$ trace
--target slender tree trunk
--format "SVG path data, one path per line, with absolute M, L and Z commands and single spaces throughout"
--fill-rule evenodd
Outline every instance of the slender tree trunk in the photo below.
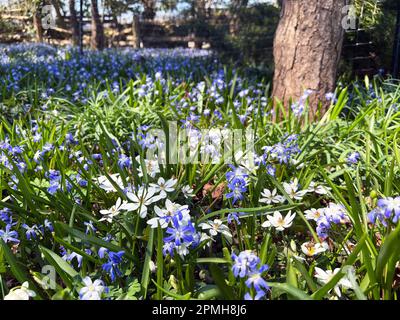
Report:
M 91 0 L 91 7 L 92 21 L 91 48 L 93 49 L 102 50 L 104 47 L 104 30 L 102 22 L 99 15 L 98 6 L 97 0 Z
M 144 7 L 144 10 L 142 15 L 144 19 L 152 20 L 155 18 L 156 14 L 156 10 L 155 5 L 156 5 L 155 0 L 142 0 L 142 3 Z
M 231 19 L 229 25 L 229 31 L 231 36 L 236 37 L 240 29 L 241 17 L 240 13 L 242 9 L 246 7 L 248 3 L 248 0 L 232 0 L 231 10 Z
M 139 19 L 138 15 L 135 14 L 133 17 L 132 32 L 133 39 L 133 43 L 132 44 L 133 48 L 140 48 L 140 26 Z
M 70 29 L 72 37 L 71 39 L 72 43 L 74 46 L 78 46 L 79 44 L 79 25 L 77 17 L 77 13 L 75 7 L 75 0 L 69 0 L 69 4 L 70 18 Z
M 33 15 L 33 23 L 35 31 L 36 37 L 36 41 L 39 42 L 43 42 L 43 28 L 41 18 L 42 20 L 41 13 L 42 8 L 42 4 L 40 1 L 36 6 Z
M 317 112 L 319 102 L 323 103 L 321 113 L 326 111 L 328 104 L 325 94 L 335 89 L 337 69 L 341 53 L 344 31 L 341 23 L 343 18 L 342 9 L 346 4 L 346 0 L 310 0 L 306 1 L 292 0 L 283 0 L 281 18 L 276 33 L 274 44 L 274 52 L 275 72 L 273 86 L 273 96 L 285 103 L 287 109 L 290 99 L 297 101 L 303 94 L 305 89 L 310 89 L 315 92 L 309 97 L 310 107 L 310 118 L 314 118 Z

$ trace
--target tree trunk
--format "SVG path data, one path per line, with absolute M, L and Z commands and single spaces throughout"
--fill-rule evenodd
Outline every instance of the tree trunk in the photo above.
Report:
M 144 19 L 152 20 L 155 18 L 156 14 L 156 10 L 155 5 L 156 5 L 155 0 L 142 0 L 142 5 L 143 3 L 144 10 L 142 15 Z
M 91 12 L 92 16 L 91 37 L 91 48 L 93 49 L 102 50 L 104 47 L 104 30 L 103 25 L 101 21 L 99 13 L 98 8 L 97 0 L 91 0 Z
M 42 5 L 41 3 L 38 3 L 35 8 L 35 10 L 33 14 L 33 23 L 35 31 L 36 37 L 36 41 L 39 42 L 43 42 L 43 28 L 41 19 L 42 19 L 41 15 Z
M 139 18 L 136 14 L 133 16 L 132 33 L 133 39 L 132 44 L 133 48 L 140 48 L 140 29 Z
M 74 46 L 78 46 L 79 44 L 79 25 L 77 17 L 77 13 L 75 7 L 75 0 L 69 0 L 70 21 L 70 29 L 72 37 L 71 39 L 72 43 Z
M 248 2 L 248 0 L 232 0 L 231 3 L 231 10 L 230 8 L 231 13 L 231 17 L 229 25 L 229 31 L 231 36 L 236 37 L 240 29 L 241 19 L 241 10 L 242 10 L 247 6 Z
M 310 120 L 316 117 L 319 101 L 322 107 L 321 113 L 325 112 L 329 104 L 325 97 L 326 93 L 331 92 L 335 89 L 337 69 L 341 53 L 344 31 L 342 24 L 342 9 L 346 4 L 346 0 L 310 0 L 306 1 L 290 0 L 283 0 L 281 18 L 276 33 L 274 43 L 274 54 L 275 70 L 273 86 L 273 96 L 283 102 L 288 109 L 290 98 L 297 102 L 307 88 L 314 91 L 309 99 Z

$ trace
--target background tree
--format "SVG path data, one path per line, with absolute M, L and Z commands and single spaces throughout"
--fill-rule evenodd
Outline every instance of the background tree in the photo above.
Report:
M 90 1 L 91 5 L 91 13 L 92 17 L 91 22 L 91 40 L 90 44 L 92 49 L 102 50 L 104 48 L 105 44 L 104 31 L 104 27 L 102 21 L 101 21 L 99 13 L 97 0 L 92 0 Z
M 76 9 L 75 6 L 75 0 L 68 0 L 68 5 L 70 16 L 70 23 L 71 39 L 72 45 L 76 46 L 79 45 L 79 26 Z
M 346 4 L 346 0 L 311 0 L 307 1 L 289 0 L 282 0 L 281 18 L 276 33 L 274 43 L 274 55 L 275 69 L 273 85 L 273 96 L 282 101 L 288 106 L 290 99 L 297 100 L 303 95 L 305 88 L 315 91 L 310 97 L 310 116 L 312 117 L 316 114 L 319 101 L 326 108 L 326 101 L 325 94 L 335 89 L 337 70 L 341 54 L 344 30 L 341 24 L 343 18 L 342 9 Z

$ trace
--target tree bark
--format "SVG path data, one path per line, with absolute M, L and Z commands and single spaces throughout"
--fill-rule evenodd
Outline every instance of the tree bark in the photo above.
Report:
M 35 31 L 36 37 L 36 41 L 39 42 L 43 42 L 43 27 L 41 19 L 42 19 L 41 14 L 42 7 L 42 3 L 38 3 L 35 8 L 35 10 L 33 14 L 33 23 Z
M 230 7 L 231 15 L 231 19 L 229 25 L 229 31 L 231 36 L 236 37 L 240 29 L 241 19 L 241 14 L 240 16 L 241 10 L 242 10 L 247 6 L 248 2 L 248 0 L 232 0 L 231 3 L 231 9 Z
M 317 113 L 320 101 L 322 106 L 321 113 L 324 113 L 329 105 L 325 97 L 325 93 L 332 92 L 335 88 L 337 70 L 342 48 L 344 30 L 341 23 L 343 18 L 342 9 L 346 4 L 346 0 L 310 0 L 306 1 L 292 0 L 283 0 L 281 16 L 274 40 L 274 54 L 275 70 L 273 86 L 273 96 L 283 102 L 288 109 L 290 100 L 297 102 L 307 88 L 314 91 L 309 98 L 310 119 L 314 119 Z
M 142 2 L 144 9 L 142 16 L 145 19 L 152 20 L 155 18 L 156 14 L 156 10 L 155 6 L 156 6 L 155 0 L 142 0 Z
M 91 12 L 92 16 L 91 37 L 91 48 L 93 49 L 102 50 L 104 47 L 104 29 L 99 13 L 97 0 L 91 0 Z
M 77 17 L 77 13 L 75 7 L 75 0 L 69 0 L 69 4 L 70 18 L 70 28 L 72 37 L 71 39 L 72 43 L 74 46 L 78 46 L 79 44 L 79 25 Z
M 133 39 L 132 44 L 133 48 L 140 48 L 140 26 L 139 19 L 138 15 L 135 14 L 133 17 L 132 29 L 132 33 Z

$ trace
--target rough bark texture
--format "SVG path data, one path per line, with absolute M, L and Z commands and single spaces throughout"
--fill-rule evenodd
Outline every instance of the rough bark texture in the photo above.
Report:
M 36 37 L 36 41 L 39 42 L 43 42 L 43 28 L 41 18 L 42 3 L 38 3 L 35 9 L 35 11 L 33 15 L 33 23 L 35 31 Z
M 291 97 L 295 102 L 301 97 L 305 89 L 310 89 L 316 91 L 309 97 L 310 107 L 310 118 L 314 118 L 318 108 L 318 102 L 322 103 L 322 113 L 326 110 L 328 104 L 324 94 L 334 91 L 338 64 L 341 53 L 344 30 L 341 24 L 343 18 L 342 9 L 346 4 L 346 0 L 310 0 L 306 1 L 292 0 L 283 0 L 281 18 L 276 33 L 274 44 L 274 52 L 275 70 L 273 87 L 273 96 L 283 102 L 287 108 Z
M 135 14 L 133 18 L 132 29 L 132 33 L 133 39 L 132 44 L 133 48 L 140 48 L 140 26 L 139 17 L 136 15 Z
M 91 34 L 91 48 L 93 49 L 102 50 L 104 47 L 104 30 L 102 22 L 99 14 L 97 0 L 91 0 L 91 4 L 92 24 L 91 29 L 92 27 Z
M 77 17 L 77 13 L 75 7 L 75 0 L 69 0 L 69 4 L 70 18 L 70 27 L 72 38 L 72 43 L 74 46 L 78 46 L 79 44 L 79 25 Z

